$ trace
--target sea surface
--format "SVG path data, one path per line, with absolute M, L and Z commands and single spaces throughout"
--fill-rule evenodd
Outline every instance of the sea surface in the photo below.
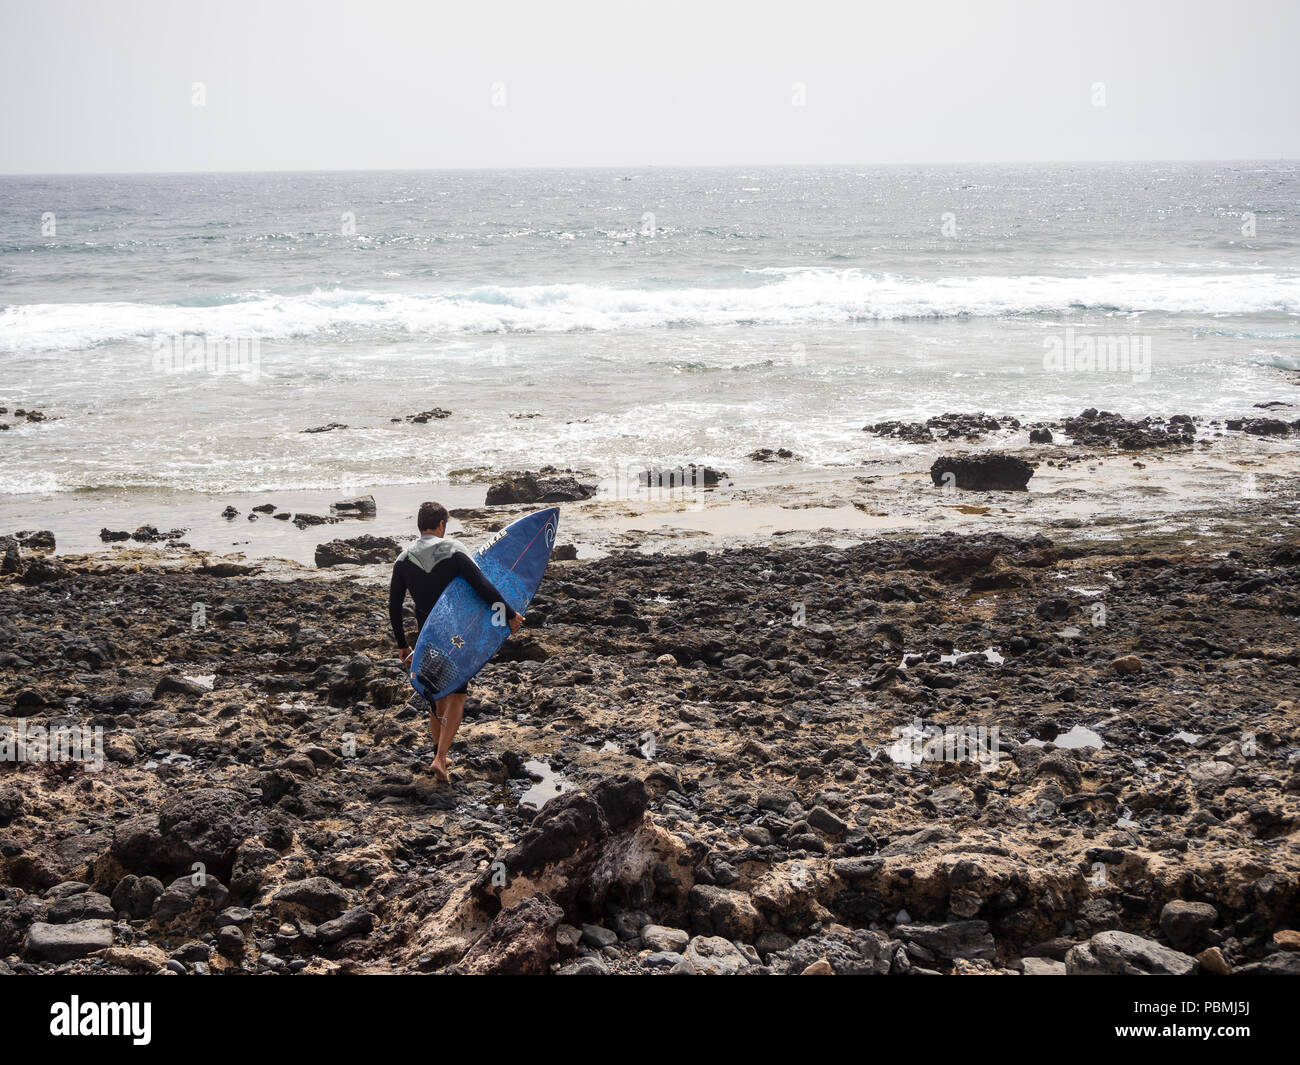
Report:
M 286 492 L 445 482 L 485 468 L 576 467 L 613 479 L 648 464 L 702 461 L 738 473 L 756 447 L 789 447 L 801 457 L 791 474 L 839 468 L 901 445 L 862 433 L 865 423 L 974 410 L 1050 419 L 1095 406 L 1127 414 L 1241 415 L 1263 401 L 1295 402 L 1300 356 L 1300 169 L 1289 161 L 1200 164 L 389 172 L 0 177 L 0 402 L 11 430 L 0 432 L 0 496 L 14 503 L 85 491 L 124 500 L 134 493 Z M 1051 352 L 1111 352 L 1112 360 L 1058 359 Z M 452 416 L 413 424 L 405 416 L 438 407 Z M 45 422 L 14 420 L 15 408 L 43 410 Z

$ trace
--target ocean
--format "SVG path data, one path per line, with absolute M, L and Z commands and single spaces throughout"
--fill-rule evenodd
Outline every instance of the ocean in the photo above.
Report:
M 445 482 L 484 471 L 552 465 L 592 471 L 605 480 L 644 465 L 698 461 L 738 473 L 759 446 L 793 449 L 789 477 L 842 468 L 908 446 L 861 432 L 866 423 L 973 410 L 1054 419 L 1094 406 L 1126 414 L 1242 415 L 1261 402 L 1294 400 L 1300 360 L 1300 172 L 1292 162 L 1203 164 L 543 170 L 0 177 L 0 422 L 0 496 L 15 502 L 81 492 L 122 499 L 136 493 L 286 492 Z M 452 414 L 417 424 L 406 417 L 435 407 Z M 14 420 L 15 408 L 42 410 L 45 421 Z

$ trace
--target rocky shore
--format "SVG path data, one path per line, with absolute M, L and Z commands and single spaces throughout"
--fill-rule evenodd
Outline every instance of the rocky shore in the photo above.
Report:
M 151 564 L 138 555 L 21 557 L 0 580 L 0 717 L 13 745 L 65 725 L 101 729 L 103 766 L 40 757 L 0 762 L 0 972 L 811 973 L 1300 973 L 1300 925 L 1300 534 L 1281 519 L 1212 544 L 1136 534 L 1102 541 L 991 534 L 895 537 L 848 546 L 638 555 L 553 563 L 523 629 L 477 679 L 452 760 L 453 786 L 435 785 L 426 720 L 405 705 L 409 689 L 390 648 L 382 587 L 346 578 L 265 579 L 207 565 Z

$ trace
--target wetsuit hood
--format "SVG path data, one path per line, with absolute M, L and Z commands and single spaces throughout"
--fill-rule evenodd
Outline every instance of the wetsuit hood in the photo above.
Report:
M 397 559 L 398 563 L 407 558 L 418 566 L 426 573 L 430 573 L 437 564 L 458 552 L 470 554 L 469 550 L 457 540 L 425 534 L 403 552 Z

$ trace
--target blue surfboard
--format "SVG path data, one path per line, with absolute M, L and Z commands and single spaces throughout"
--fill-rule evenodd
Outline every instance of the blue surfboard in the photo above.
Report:
M 500 624 L 493 624 L 494 611 L 461 576 L 449 584 L 426 619 L 417 640 L 411 664 L 411 681 L 414 689 L 431 702 L 456 690 L 475 676 L 498 650 L 511 631 L 498 612 Z M 551 508 L 523 517 L 501 530 L 474 553 L 474 561 L 515 611 L 523 614 L 539 586 L 555 542 L 559 519 L 559 508 Z

